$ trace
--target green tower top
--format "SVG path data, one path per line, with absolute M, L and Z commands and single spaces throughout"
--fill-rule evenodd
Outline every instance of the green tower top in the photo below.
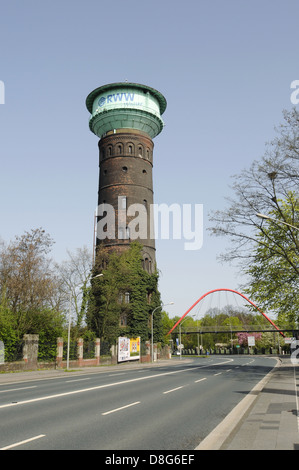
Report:
M 164 126 L 161 116 L 165 111 L 167 104 L 165 97 L 158 91 L 148 86 L 134 83 L 123 82 L 104 85 L 97 88 L 90 93 L 86 99 L 86 106 L 91 115 L 89 122 L 90 130 L 100 138 L 108 132 L 117 129 L 135 129 L 147 133 L 152 139 L 161 132 Z

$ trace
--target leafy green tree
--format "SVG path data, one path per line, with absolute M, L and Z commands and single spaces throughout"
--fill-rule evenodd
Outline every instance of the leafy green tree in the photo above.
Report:
M 0 306 L 0 341 L 4 342 L 5 350 L 5 361 L 9 360 L 14 354 L 18 340 L 15 317 L 13 313 L 9 308 L 6 300 L 3 294 L 2 299 Z
M 18 337 L 22 337 L 24 333 L 28 333 L 33 326 L 33 318 L 34 314 L 44 309 L 52 308 L 56 311 L 59 305 L 54 305 L 56 299 L 57 283 L 51 264 L 51 260 L 47 256 L 51 249 L 53 242 L 49 235 L 42 229 L 35 229 L 25 233 L 21 236 L 17 236 L 14 241 L 7 246 L 3 245 L 0 251 L 0 293 L 2 297 L 6 299 L 7 306 L 14 314 L 15 326 Z
M 163 335 L 162 342 L 161 340 L 162 345 L 166 345 L 170 343 L 169 342 L 170 338 L 169 339 L 168 333 L 173 326 L 174 326 L 175 322 L 174 323 L 174 318 L 169 318 L 168 312 L 162 311 L 161 316 L 161 320 Z
M 41 355 L 45 353 L 51 342 L 54 357 L 56 353 L 56 345 L 57 337 L 62 335 L 64 318 L 59 309 L 58 281 L 48 255 L 54 241 L 41 228 L 32 230 L 16 237 L 9 245 L 2 243 L 0 250 L 0 293 L 1 297 L 0 310 L 0 339 L 5 345 L 5 352 L 8 356 L 6 361 L 15 357 L 14 352 L 23 338 L 23 334 L 39 334 L 39 351 Z
M 281 322 L 294 326 L 299 317 L 299 298 L 294 293 L 298 291 L 299 271 L 299 231 L 296 232 L 284 224 L 280 224 L 281 216 L 280 212 L 276 211 L 272 211 L 269 215 L 277 222 L 270 220 L 265 223 L 259 236 L 259 240 L 254 249 L 254 258 L 247 268 L 246 272 L 250 277 L 251 282 L 246 291 L 251 299 L 255 300 L 262 309 L 278 313 L 278 317 Z M 299 200 L 294 193 L 290 193 L 287 201 L 280 201 L 280 206 L 284 216 L 283 221 L 288 220 L 290 224 L 298 224 L 299 218 Z

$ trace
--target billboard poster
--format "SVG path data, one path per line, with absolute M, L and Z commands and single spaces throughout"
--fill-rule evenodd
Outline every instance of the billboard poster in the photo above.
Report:
M 136 338 L 119 337 L 118 340 L 118 362 L 141 359 L 140 358 L 140 337 Z
M 139 359 L 140 357 L 140 337 L 136 337 L 138 338 L 131 338 L 130 341 L 130 360 Z

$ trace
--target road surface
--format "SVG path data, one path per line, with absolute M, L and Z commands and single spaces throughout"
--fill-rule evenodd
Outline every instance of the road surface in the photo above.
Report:
M 97 369 L 91 372 L 77 374 L 73 372 L 66 376 L 45 379 L 16 382 L 12 374 L 10 383 L 0 384 L 0 450 L 152 450 L 193 450 L 225 417 L 274 366 L 276 362 L 275 358 L 247 356 L 209 356 L 211 357 L 165 362 L 161 365 L 123 369 Z

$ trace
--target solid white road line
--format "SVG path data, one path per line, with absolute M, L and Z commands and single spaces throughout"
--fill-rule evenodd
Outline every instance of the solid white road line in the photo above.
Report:
M 135 402 L 124 406 L 119 408 L 115 409 L 102 413 L 103 417 L 105 415 L 108 415 L 112 413 L 117 412 L 126 408 L 134 406 L 141 403 L 140 401 L 136 402 Z
M 15 388 L 13 389 L 1 390 L 0 393 L 2 393 L 16 391 L 35 388 L 38 386 L 27 386 L 29 387 Z
M 0 448 L 0 450 L 6 450 L 19 446 L 40 438 L 45 437 L 45 435 L 43 434 L 36 436 L 19 442 L 6 446 L 2 448 Z

